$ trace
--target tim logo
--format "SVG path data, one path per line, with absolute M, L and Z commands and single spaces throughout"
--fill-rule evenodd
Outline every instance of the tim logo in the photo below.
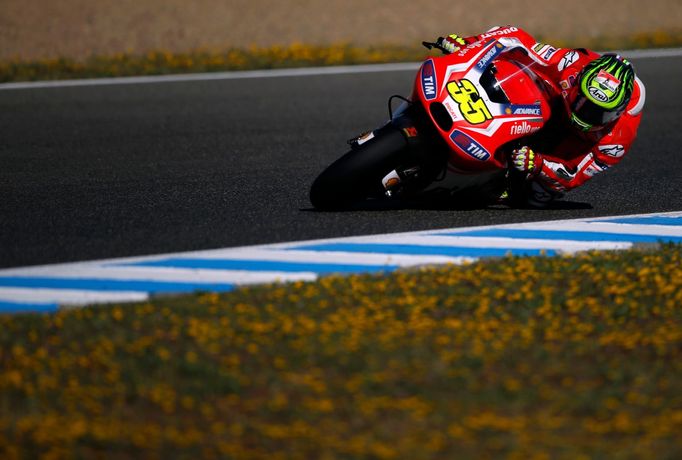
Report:
M 478 143 L 466 134 L 456 129 L 450 136 L 451 140 L 464 152 L 474 158 L 481 161 L 487 161 L 490 157 L 490 153 Z
M 436 83 L 433 62 L 430 60 L 424 63 L 421 70 L 421 81 L 423 93 L 426 100 L 431 100 L 435 99 L 436 95 Z

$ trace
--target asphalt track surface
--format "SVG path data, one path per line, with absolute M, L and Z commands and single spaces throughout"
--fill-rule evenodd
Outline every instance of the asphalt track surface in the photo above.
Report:
M 533 221 L 682 210 L 682 142 L 681 107 L 682 57 L 663 58 L 633 59 L 648 92 L 645 112 L 635 146 L 619 165 L 567 195 L 559 207 L 549 210 L 517 210 L 500 207 L 471 210 L 377 207 L 348 212 L 317 212 L 308 201 L 308 187 L 319 172 L 345 151 L 348 138 L 384 123 L 387 117 L 386 99 L 393 94 L 409 95 L 414 71 L 287 77 L 6 90 L 0 92 L 0 268 L 356 235 Z

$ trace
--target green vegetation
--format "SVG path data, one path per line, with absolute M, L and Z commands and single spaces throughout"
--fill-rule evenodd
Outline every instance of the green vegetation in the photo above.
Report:
M 205 294 L 133 304 L 65 310 L 51 315 L 0 316 L 0 458 L 198 458 L 415 458 L 681 458 L 682 450 L 682 245 L 665 245 L 661 249 L 581 254 L 569 257 L 503 258 L 462 266 L 428 267 L 380 276 L 323 277 L 319 282 L 252 287 L 221 295 Z
M 316 46 L 295 44 L 290 46 L 276 46 L 268 48 L 231 49 L 221 52 L 198 50 L 192 53 L 176 53 L 169 51 L 156 51 L 141 55 L 123 53 L 110 56 L 95 56 L 82 61 L 66 58 L 29 61 L 18 59 L 0 62 L 0 82 L 107 77 L 150 75 L 239 70 L 375 63 L 420 61 L 429 53 L 422 47 L 381 46 L 373 47 L 363 47 L 344 44 L 328 46 Z M 656 32 L 625 37 L 603 37 L 589 40 L 559 41 L 548 38 L 542 40 L 562 47 L 583 47 L 605 50 L 677 46 L 682 45 L 682 33 Z

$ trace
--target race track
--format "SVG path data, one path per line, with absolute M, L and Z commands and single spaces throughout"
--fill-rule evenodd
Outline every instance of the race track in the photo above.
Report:
M 647 103 L 637 143 L 621 164 L 566 197 L 563 207 L 551 210 L 512 210 L 500 208 L 465 211 L 425 209 L 391 209 L 328 213 L 313 211 L 307 197 L 309 185 L 320 170 L 345 151 L 345 140 L 381 123 L 387 118 L 386 99 L 391 94 L 409 95 L 414 72 L 406 71 L 310 76 L 0 90 L 0 267 L 10 267 L 355 235 L 545 220 L 682 210 L 682 181 L 680 177 L 682 130 L 680 124 L 682 57 L 632 59 L 647 88 Z

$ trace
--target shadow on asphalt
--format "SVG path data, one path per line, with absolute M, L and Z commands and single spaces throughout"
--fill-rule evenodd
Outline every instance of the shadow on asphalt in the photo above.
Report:
M 354 204 L 340 209 L 328 210 L 319 210 L 314 207 L 298 209 L 303 212 L 325 213 L 328 212 L 349 212 L 366 211 L 370 212 L 385 211 L 410 210 L 460 211 L 469 210 L 498 210 L 502 212 L 514 209 L 518 209 L 535 210 L 539 212 L 550 210 L 580 210 L 593 209 L 592 204 L 583 202 L 558 200 L 551 203 L 545 208 L 521 207 L 514 207 L 503 204 L 498 204 L 435 202 L 403 201 L 390 199 L 373 199 Z

